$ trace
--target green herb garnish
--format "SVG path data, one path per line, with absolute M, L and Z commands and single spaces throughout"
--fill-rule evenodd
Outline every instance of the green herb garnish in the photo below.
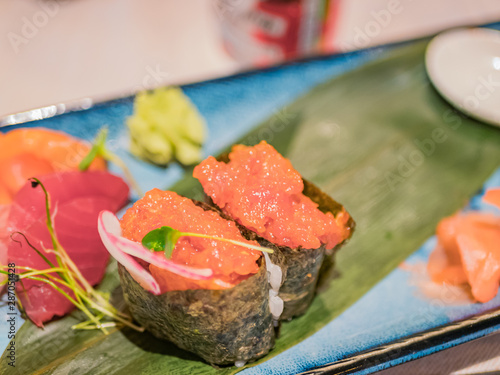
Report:
M 87 321 L 74 325 L 72 329 L 99 329 L 105 334 L 109 333 L 107 328 L 119 325 L 124 325 L 141 332 L 145 329 L 132 323 L 132 319 L 112 306 L 109 301 L 109 293 L 105 293 L 95 290 L 83 276 L 78 268 L 58 240 L 53 224 L 49 194 L 43 184 L 36 178 L 30 179 L 34 188 L 40 186 L 43 190 L 45 197 L 46 223 L 51 239 L 53 248 L 44 251 L 55 254 L 56 264 L 50 261 L 44 254 L 28 241 L 25 235 L 19 232 L 11 234 L 20 234 L 31 248 L 48 264 L 48 268 L 42 270 L 21 266 L 15 267 L 24 271 L 15 274 L 21 283 L 23 279 L 30 279 L 48 284 L 61 294 L 80 310 L 88 317 Z M 0 266 L 0 273 L 9 275 L 8 266 Z M 9 280 L 3 280 L 0 285 L 6 284 Z M 106 317 L 109 321 L 103 321 Z
M 143 195 L 141 190 L 127 166 L 118 156 L 110 151 L 106 147 L 106 141 L 108 134 L 108 130 L 106 126 L 101 128 L 101 129 L 94 140 L 92 147 L 88 154 L 83 158 L 79 165 L 79 170 L 84 171 L 88 169 L 96 157 L 100 157 L 107 161 L 112 163 L 118 166 L 123 172 L 126 178 L 130 184 L 140 197 Z
M 148 249 L 155 251 L 164 251 L 166 259 L 170 259 L 175 245 L 182 234 L 178 231 L 172 228 L 167 226 L 162 227 L 154 230 L 145 235 L 142 241 L 142 245 Z
M 180 237 L 196 237 L 210 239 L 233 244 L 238 246 L 269 253 L 273 253 L 273 250 L 268 248 L 257 246 L 234 240 L 208 235 L 196 233 L 182 232 L 167 226 L 162 226 L 162 227 L 152 230 L 143 237 L 142 242 L 143 246 L 152 251 L 164 251 L 166 259 L 170 259 L 175 246 Z

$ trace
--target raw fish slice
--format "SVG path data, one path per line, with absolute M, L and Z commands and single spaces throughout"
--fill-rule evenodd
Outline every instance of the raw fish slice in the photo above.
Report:
M 500 208 L 500 189 L 489 189 L 485 194 L 483 198 L 483 200 L 487 202 Z
M 77 169 L 79 163 L 86 155 L 90 150 L 90 144 L 86 142 L 73 137 L 63 132 L 39 127 L 17 129 L 4 133 L 0 133 L 0 150 L 2 150 L 0 157 L 1 160 L 26 153 L 31 153 L 35 154 L 40 158 L 51 162 L 54 167 L 59 171 L 65 171 Z M 105 162 L 100 158 L 95 160 L 90 169 L 105 170 Z
M 11 202 L 11 196 L 10 191 L 6 188 L 8 187 L 2 186 L 0 183 L 0 205 L 9 205 Z
M 465 273 L 456 240 L 456 231 L 457 227 L 456 222 L 457 220 L 455 216 L 442 219 L 437 228 L 438 245 L 431 255 L 428 264 L 428 271 L 432 279 L 438 283 L 447 283 L 455 285 L 459 285 L 467 282 L 467 277 Z
M 54 226 L 61 244 L 89 282 L 94 285 L 102 279 L 109 256 L 100 239 L 97 229 L 97 218 L 101 210 L 118 211 L 128 200 L 129 189 L 123 180 L 106 172 L 90 171 L 88 172 L 66 172 L 44 176 L 41 180 L 49 193 L 53 213 L 57 212 L 54 219 Z M 32 188 L 29 182 L 16 195 L 9 218 L 8 228 L 11 232 L 18 231 L 25 234 L 32 244 L 39 250 L 53 248 L 46 224 L 44 193 L 40 187 Z M 39 326 L 56 316 L 61 316 L 73 309 L 73 305 L 50 286 L 44 283 L 26 279 L 24 283 L 27 292 L 18 295 L 30 319 Z M 48 266 L 35 251 L 31 249 L 19 234 L 13 237 L 21 243 L 8 239 L 8 259 L 18 266 L 27 266 L 45 270 Z M 46 253 L 47 258 L 55 264 L 55 255 Z
M 475 212 L 460 213 L 442 220 L 438 226 L 437 234 L 438 238 L 438 245 L 430 257 L 428 265 L 428 271 L 434 282 L 458 285 L 466 283 L 470 285 L 473 296 L 479 302 L 486 302 L 497 296 L 500 279 L 500 219 L 492 215 Z
M 43 128 L 24 128 L 10 131 L 6 133 L 0 133 L 0 204 L 11 203 L 15 194 L 29 177 L 35 176 L 39 177 L 55 172 L 77 170 L 80 162 L 90 150 L 90 145 L 86 142 L 74 138 L 65 133 Z M 89 167 L 90 170 L 106 170 L 106 162 L 98 156 Z
M 462 219 L 459 224 L 459 233 L 457 237 L 457 241 L 465 272 L 473 295 L 476 300 L 483 303 L 488 301 L 494 298 L 498 292 L 500 277 L 500 220 L 489 215 L 473 214 L 469 214 L 467 217 Z
M 0 265 L 7 265 L 7 242 L 9 234 L 8 235 L 7 226 L 8 217 L 10 210 L 10 205 L 0 205 Z M 0 274 L 0 282 L 4 280 L 6 276 Z M 1 290 L 4 288 L 0 288 L 0 292 Z
M 34 154 L 35 150 L 33 150 L 33 153 L 26 153 L 9 157 L 11 158 L 2 159 L 0 165 L 0 180 L 4 186 L 4 188 L 8 191 L 10 196 L 14 196 L 17 191 L 25 184 L 27 179 L 35 175 L 40 176 L 55 172 L 55 168 L 51 164 L 51 162 L 40 158 Z

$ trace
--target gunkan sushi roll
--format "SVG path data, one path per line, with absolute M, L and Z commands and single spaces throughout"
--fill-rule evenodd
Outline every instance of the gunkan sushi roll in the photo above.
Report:
M 325 270 L 332 266 L 334 252 L 350 238 L 354 229 L 354 222 L 343 206 L 336 202 L 313 184 L 303 179 L 293 167 L 290 161 L 282 156 L 270 145 L 264 141 L 254 146 L 235 145 L 231 152 L 217 159 L 209 157 L 194 168 L 193 176 L 199 180 L 211 202 L 246 230 L 254 234 L 250 239 L 256 239 L 264 246 L 274 245 L 279 250 L 270 258 L 274 260 L 280 255 L 284 281 L 279 291 L 279 296 L 284 300 L 284 310 L 280 319 L 288 320 L 305 312 L 313 299 L 321 269 Z
M 119 263 L 119 273 L 124 296 L 133 317 L 156 337 L 171 341 L 181 348 L 194 353 L 210 363 L 220 365 L 251 361 L 267 354 L 274 345 L 274 329 L 269 303 L 269 286 L 265 262 L 260 251 L 208 238 L 181 236 L 175 243 L 170 259 L 166 259 L 163 252 L 154 252 L 139 247 L 136 254 L 126 247 L 131 244 L 139 246 L 146 235 L 152 231 L 167 226 L 179 231 L 208 235 L 258 246 L 258 242 L 246 240 L 233 221 L 225 219 L 212 207 L 180 196 L 173 192 L 153 189 L 127 210 L 117 228 L 113 228 L 114 223 L 108 224 L 108 229 L 115 233 L 109 238 L 120 243 L 125 254 L 136 255 L 132 260 L 122 253 L 114 254 Z M 198 272 L 193 275 L 205 277 L 189 277 L 189 272 L 210 270 L 209 274 Z M 107 234 L 101 224 L 100 231 L 104 243 L 111 250 L 102 234 Z

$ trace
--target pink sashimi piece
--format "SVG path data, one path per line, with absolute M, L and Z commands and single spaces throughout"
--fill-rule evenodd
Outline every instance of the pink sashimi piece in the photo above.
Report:
M 54 219 L 54 228 L 60 242 L 73 261 L 90 284 L 95 285 L 102 279 L 109 257 L 108 253 L 100 240 L 96 223 L 100 210 L 118 211 L 128 201 L 129 189 L 123 180 L 106 172 L 89 171 L 87 172 L 66 172 L 43 176 L 40 179 L 49 193 L 52 214 L 56 213 Z M 9 233 L 20 232 L 51 261 L 56 265 L 56 255 L 42 251 L 53 247 L 46 224 L 45 197 L 40 186 L 33 188 L 29 182 L 16 195 L 9 215 L 8 226 Z M 24 279 L 23 283 L 26 288 L 24 292 L 18 287 L 19 297 L 28 316 L 36 325 L 41 326 L 55 316 L 62 316 L 74 308 L 73 304 L 49 285 L 42 282 Z M 43 259 L 29 246 L 21 235 L 14 234 L 6 242 L 8 249 L 8 261 L 15 263 L 17 267 L 24 266 L 40 269 L 50 268 Z M 18 273 L 24 270 L 18 269 Z
M 9 236 L 7 229 L 8 216 L 10 211 L 10 205 L 0 205 L 0 265 L 4 266 L 7 265 L 7 243 Z M 0 273 L 0 283 L 8 276 L 1 274 Z M 0 287 L 0 292 L 2 291 L 3 287 Z
M 479 239 L 466 235 L 458 235 L 457 240 L 462 256 L 464 259 L 465 269 L 468 276 L 472 294 L 476 300 L 482 303 L 486 303 L 492 299 L 497 295 L 499 286 L 500 272 L 499 253 L 493 253 Z

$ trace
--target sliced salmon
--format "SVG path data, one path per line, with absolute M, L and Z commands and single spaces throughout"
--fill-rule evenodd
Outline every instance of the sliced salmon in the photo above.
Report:
M 487 202 L 500 208 L 500 189 L 490 189 L 486 191 L 486 192 L 483 199 Z
M 23 128 L 0 134 L 0 204 L 7 204 L 11 202 L 13 197 L 19 188 L 23 186 L 27 178 L 34 176 L 41 176 L 49 173 L 62 171 L 77 170 L 80 162 L 90 150 L 91 144 L 72 137 L 65 133 L 43 128 Z M 97 157 L 88 169 L 93 170 L 106 170 L 106 164 L 104 160 Z
M 444 219 L 439 224 L 437 230 L 438 245 L 429 259 L 428 271 L 434 282 L 457 285 L 469 283 L 473 297 L 480 302 L 486 302 L 494 298 L 498 292 L 500 280 L 500 218 L 493 215 L 476 212 L 460 213 Z

